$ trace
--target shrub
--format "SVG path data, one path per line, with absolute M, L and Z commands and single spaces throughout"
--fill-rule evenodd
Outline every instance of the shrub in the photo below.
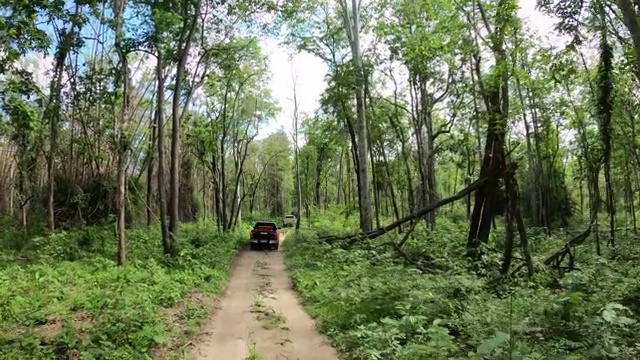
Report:
M 169 346 L 184 330 L 171 321 L 169 308 L 179 305 L 193 293 L 218 293 L 223 289 L 234 254 L 246 239 L 244 230 L 222 236 L 217 234 L 215 224 L 196 223 L 182 226 L 180 235 L 181 255 L 176 259 L 168 261 L 162 254 L 158 227 L 130 231 L 128 235 L 129 263 L 124 267 L 115 267 L 115 240 L 112 227 L 98 228 L 86 228 L 34 239 L 28 246 L 29 264 L 25 265 L 15 261 L 0 270 L 0 359 L 39 359 L 54 358 L 76 353 L 83 358 L 106 359 L 134 359 L 149 358 L 150 351 L 160 346 Z M 207 314 L 188 305 L 179 316 L 183 318 L 203 317 Z
M 445 221 L 434 234 L 421 228 L 405 248 L 410 256 L 440 271 L 434 274 L 424 274 L 407 264 L 388 246 L 373 246 L 363 243 L 346 250 L 338 244 L 330 245 L 320 240 L 314 231 L 303 231 L 285 243 L 286 262 L 291 272 L 292 280 L 310 314 L 316 318 L 319 327 L 345 355 L 346 359 L 395 359 L 399 360 L 484 358 L 489 359 L 570 359 L 603 358 L 635 359 L 639 356 L 636 333 L 640 328 L 635 320 L 638 316 L 637 300 L 640 296 L 640 270 L 635 266 L 638 250 L 631 247 L 623 249 L 626 259 L 616 254 L 616 262 L 584 255 L 579 258 L 581 271 L 572 272 L 563 277 L 539 265 L 538 275 L 531 279 L 500 280 L 490 273 L 474 276 L 463 256 L 466 235 L 463 229 Z M 561 242 L 549 238 L 543 252 L 535 259 L 538 265 L 546 252 Z M 484 261 L 492 265 L 499 260 L 500 254 L 490 254 Z

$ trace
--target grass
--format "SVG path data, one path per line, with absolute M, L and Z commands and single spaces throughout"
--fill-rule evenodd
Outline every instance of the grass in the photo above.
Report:
M 302 231 L 285 243 L 284 250 L 294 285 L 299 293 L 307 310 L 316 320 L 320 329 L 344 355 L 345 359 L 371 360 L 474 359 L 640 359 L 640 344 L 636 335 L 640 329 L 637 320 L 640 314 L 640 252 L 633 239 L 620 241 L 618 250 L 597 258 L 588 244 L 576 251 L 579 270 L 563 274 L 547 269 L 541 260 L 567 240 L 565 236 L 546 237 L 532 233 L 530 239 L 533 245 L 537 275 L 533 278 L 503 279 L 493 272 L 500 264 L 501 254 L 490 252 L 483 260 L 482 266 L 473 270 L 464 258 L 467 224 L 457 224 L 441 218 L 436 232 L 420 229 L 405 247 L 407 253 L 426 267 L 437 270 L 436 274 L 424 274 L 405 262 L 389 247 L 366 243 L 347 248 L 322 242 L 314 230 Z M 501 231 L 495 231 L 492 243 L 499 242 Z M 319 218 L 320 223 L 331 223 Z
M 269 262 L 266 260 L 258 259 L 254 264 L 253 271 L 258 277 L 258 283 L 256 288 L 257 294 L 265 296 L 272 292 L 271 284 L 271 279 L 267 271 L 268 270 Z
M 258 354 L 255 343 L 251 342 L 249 345 L 248 349 L 249 351 L 249 355 L 244 359 L 247 360 L 262 360 L 262 357 Z
M 263 328 L 268 330 L 275 329 L 279 329 L 286 330 L 284 317 L 278 313 L 270 306 L 265 302 L 265 298 L 269 296 L 272 292 L 271 284 L 271 279 L 267 271 L 270 264 L 267 259 L 258 259 L 254 264 L 253 271 L 258 277 L 258 282 L 254 288 L 255 294 L 254 300 L 251 307 L 251 312 L 255 314 L 257 320 L 262 323 Z
M 256 298 L 252 305 L 251 312 L 256 314 L 256 319 L 263 324 L 263 328 L 268 330 L 275 329 L 281 329 L 285 330 L 285 320 L 283 316 L 275 311 L 273 308 L 268 305 L 260 298 Z
M 0 270 L 0 359 L 46 359 L 65 358 L 102 359 L 148 359 L 160 353 L 169 358 L 184 346 L 198 324 L 207 316 L 211 301 L 210 295 L 220 293 L 225 286 L 231 262 L 238 249 L 246 241 L 246 231 L 242 230 L 225 236 L 218 235 L 212 223 L 182 225 L 180 237 L 181 255 L 176 259 L 167 259 L 161 254 L 159 228 L 133 230 L 128 233 L 128 265 L 120 268 L 114 265 L 115 247 L 113 228 L 87 228 L 33 239 L 18 252 L 4 253 Z

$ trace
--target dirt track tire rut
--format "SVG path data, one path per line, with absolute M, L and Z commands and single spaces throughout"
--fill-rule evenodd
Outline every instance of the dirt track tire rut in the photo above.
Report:
M 312 320 L 303 309 L 293 289 L 280 251 L 247 251 L 242 252 L 236 261 L 224 296 L 219 304 L 219 308 L 205 326 L 203 340 L 194 347 L 193 358 L 200 360 L 244 360 L 255 354 L 263 360 L 338 360 L 337 353 L 317 331 Z M 284 233 L 281 241 L 287 237 Z

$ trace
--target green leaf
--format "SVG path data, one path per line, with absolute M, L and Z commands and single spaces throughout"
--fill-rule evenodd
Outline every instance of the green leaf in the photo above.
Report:
M 609 322 L 614 322 L 616 318 L 616 314 L 615 311 L 609 309 L 605 309 L 602 313 L 602 315 L 603 319 Z
M 478 347 L 477 352 L 478 355 L 486 355 L 501 347 L 502 345 L 510 339 L 510 335 L 506 333 L 498 331 L 494 337 L 490 339 L 486 340 Z

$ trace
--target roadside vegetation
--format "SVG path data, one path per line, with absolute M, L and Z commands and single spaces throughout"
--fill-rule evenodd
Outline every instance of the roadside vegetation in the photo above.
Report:
M 349 246 L 342 242 L 331 244 L 319 239 L 317 229 L 323 229 L 340 218 L 340 214 L 320 214 L 314 228 L 303 230 L 285 244 L 286 259 L 294 284 L 311 316 L 315 317 L 319 328 L 348 359 L 495 359 L 635 359 L 638 355 L 637 341 L 640 288 L 638 281 L 640 253 L 634 243 L 621 244 L 619 248 L 596 257 L 592 249 L 585 248 L 576 253 L 576 270 L 566 273 L 545 269 L 544 259 L 565 243 L 567 234 L 562 232 L 549 236 L 532 231 L 533 261 L 538 272 L 531 278 L 505 278 L 492 270 L 501 264 L 502 253 L 489 251 L 481 258 L 481 271 L 465 259 L 465 241 L 468 223 L 440 219 L 436 231 L 427 231 L 421 225 L 404 248 L 405 252 L 424 272 L 400 256 L 391 243 L 403 237 L 400 233 L 374 242 L 361 241 Z M 497 238 L 504 234 L 499 228 Z
M 181 255 L 173 259 L 164 257 L 158 243 L 160 236 L 158 227 L 129 231 L 129 263 L 127 267 L 113 267 L 113 260 L 117 251 L 112 227 L 89 227 L 32 238 L 21 251 L 3 254 L 0 276 L 0 341 L 1 357 L 7 359 L 45 359 L 69 356 L 73 358 L 120 359 L 144 358 L 149 354 L 180 350 L 193 336 L 199 321 L 204 320 L 212 308 L 211 295 L 218 295 L 224 288 L 232 261 L 238 249 L 246 243 L 246 227 L 231 233 L 219 236 L 214 223 L 202 222 L 183 226 Z

